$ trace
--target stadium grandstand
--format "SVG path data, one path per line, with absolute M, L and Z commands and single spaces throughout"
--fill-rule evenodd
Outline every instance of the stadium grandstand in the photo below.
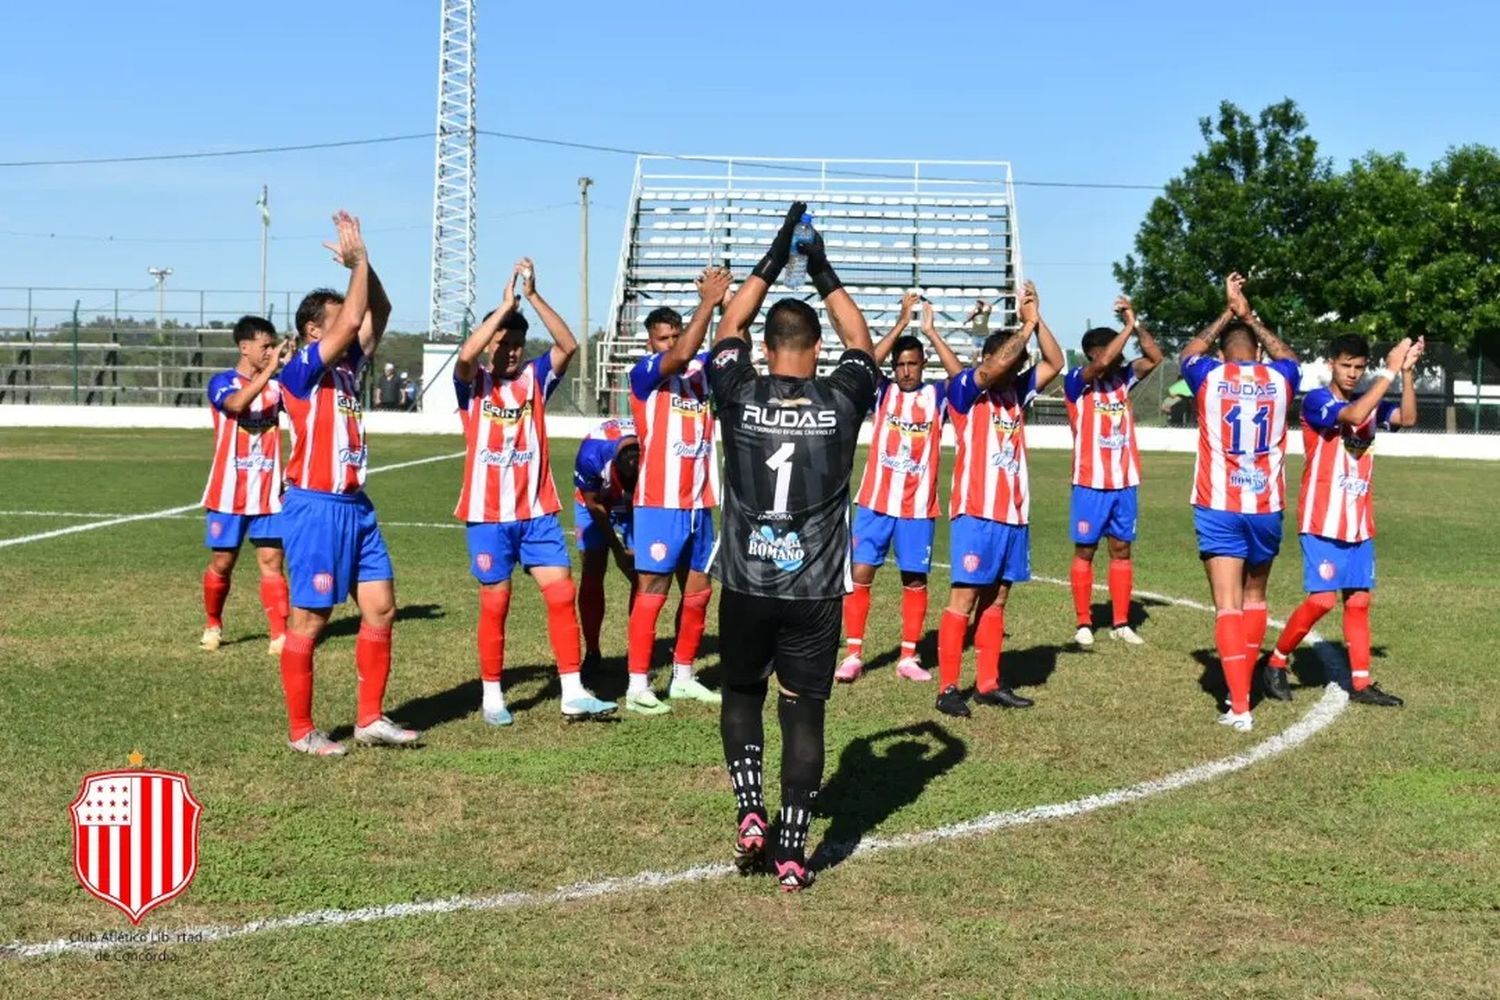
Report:
M 843 160 L 644 156 L 637 160 L 608 323 L 596 360 L 595 385 L 601 387 L 601 405 L 612 413 L 626 410 L 623 374 L 647 349 L 643 319 L 653 309 L 664 305 L 688 316 L 698 303 L 693 281 L 708 264 L 724 265 L 742 277 L 762 255 L 791 202 L 804 199 L 844 283 L 862 308 L 877 339 L 896 321 L 903 293 L 917 289 L 933 304 L 937 328 L 962 357 L 978 350 L 965 319 L 978 298 L 993 303 L 992 329 L 1015 325 L 1016 290 L 1022 280 L 1020 238 L 1010 166 L 1006 161 Z M 793 292 L 779 287 L 773 293 L 801 295 L 822 313 L 821 303 L 809 284 Z M 830 364 L 840 345 L 826 322 L 823 358 Z

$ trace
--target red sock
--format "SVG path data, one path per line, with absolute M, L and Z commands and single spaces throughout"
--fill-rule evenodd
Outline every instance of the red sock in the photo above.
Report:
M 1004 608 L 998 605 L 992 605 L 981 614 L 976 632 L 977 664 L 976 690 L 982 692 L 992 691 L 1000 686 L 1000 664 L 1004 635 Z
M 628 642 L 628 672 L 634 674 L 644 674 L 649 672 L 659 616 L 667 599 L 667 595 L 642 592 L 637 594 L 635 605 L 630 616 Z
M 1071 565 L 1070 574 L 1071 587 L 1077 625 L 1081 627 L 1090 627 L 1092 622 L 1091 604 L 1093 581 L 1093 571 L 1091 561 L 1075 555 Z
M 843 607 L 844 629 L 849 655 L 860 655 L 862 651 L 863 641 L 871 600 L 871 590 L 870 585 L 855 582 L 851 592 L 844 597 Z
M 603 575 L 583 573 L 579 589 L 578 609 L 583 638 L 584 646 L 589 654 L 598 654 L 600 647 L 600 637 L 605 611 L 605 588 Z
M 680 623 L 678 636 L 674 651 L 674 662 L 690 666 L 696 658 L 705 626 L 708 607 L 712 592 L 710 587 L 683 596 L 680 605 L 679 617 Z
M 1109 564 L 1108 577 L 1108 585 L 1112 607 L 1112 624 L 1116 627 L 1128 626 L 1130 605 L 1133 586 L 1133 562 L 1128 559 L 1112 559 Z
M 280 574 L 273 576 L 261 576 L 260 581 L 260 598 L 267 617 L 269 637 L 273 639 L 285 634 L 287 617 L 289 613 L 289 595 L 287 581 Z
M 1362 690 L 1370 685 L 1371 646 L 1370 615 L 1370 594 L 1366 591 L 1359 591 L 1349 596 L 1344 603 L 1343 629 L 1350 663 L 1353 690 Z
M 280 668 L 284 697 L 288 714 L 290 740 L 300 739 L 315 727 L 311 717 L 313 686 L 313 661 L 314 639 L 294 633 L 288 633 L 280 658 Z
M 1290 654 L 1319 620 L 1333 608 L 1336 602 L 1335 592 L 1329 591 L 1310 594 L 1291 615 L 1278 638 L 1270 663 L 1276 668 L 1285 668 Z
M 940 689 L 957 685 L 961 674 L 964 640 L 968 625 L 968 617 L 945 607 L 940 618 L 938 640 Z
M 378 627 L 362 623 L 356 640 L 357 692 L 357 725 L 368 726 L 383 714 L 383 701 L 391 666 L 392 635 L 390 627 Z
M 203 573 L 203 597 L 206 616 L 207 627 L 222 627 L 222 613 L 231 585 L 230 577 L 220 575 L 209 569 Z
M 1215 639 L 1226 684 L 1229 690 L 1231 711 L 1238 713 L 1248 712 L 1250 683 L 1252 672 L 1246 658 L 1246 648 L 1243 612 L 1238 609 L 1220 609 L 1217 614 L 1215 630 Z
M 1267 605 L 1262 601 L 1246 601 L 1243 606 L 1243 617 L 1248 664 L 1253 670 L 1259 658 L 1267 627 Z
M 925 584 L 903 586 L 901 610 L 902 626 L 901 657 L 915 656 L 917 645 L 923 634 L 928 603 L 927 589 Z
M 575 604 L 576 590 L 570 576 L 540 588 L 547 607 L 549 639 L 554 653 L 559 674 L 577 673 L 580 669 L 581 655 L 578 619 Z
M 501 681 L 503 668 L 505 626 L 508 615 L 511 592 L 510 587 L 500 589 L 480 588 L 480 614 L 477 633 L 478 654 L 481 678 L 485 681 Z

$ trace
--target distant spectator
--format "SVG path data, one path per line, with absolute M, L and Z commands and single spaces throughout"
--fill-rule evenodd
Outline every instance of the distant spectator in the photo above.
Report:
M 409 372 L 404 371 L 400 372 L 400 409 L 411 410 L 415 408 L 418 388 L 415 382 L 409 378 Z
M 402 386 L 396 375 L 394 364 L 387 362 L 384 366 L 383 372 L 378 384 L 377 399 L 377 405 L 379 409 L 388 410 L 398 409 L 402 403 Z

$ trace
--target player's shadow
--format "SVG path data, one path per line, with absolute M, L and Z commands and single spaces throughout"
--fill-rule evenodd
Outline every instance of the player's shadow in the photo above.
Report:
M 1006 688 L 1044 686 L 1057 668 L 1059 656 L 1062 648 L 1056 645 L 1036 645 L 1026 648 L 1003 651 L 1000 665 L 1002 683 Z
M 1150 608 L 1168 606 L 1169 602 L 1156 598 L 1133 596 L 1130 602 L 1126 623 L 1133 629 L 1138 629 L 1151 619 Z M 1113 627 L 1113 606 L 1111 601 L 1101 601 L 1091 604 L 1091 625 L 1095 630 Z
M 1197 649 L 1191 654 L 1203 669 L 1199 679 L 1199 688 L 1214 699 L 1215 710 L 1219 711 L 1229 702 L 1229 694 L 1218 653 L 1216 649 Z M 1252 675 L 1250 698 L 1250 705 L 1252 709 L 1264 699 L 1257 676 Z
M 395 622 L 435 620 L 447 617 L 441 604 L 414 604 L 396 607 Z M 361 622 L 360 614 L 356 611 L 352 614 L 329 622 L 322 632 L 322 638 L 345 637 L 358 635 Z
M 426 732 L 441 726 L 479 713 L 481 702 L 481 681 L 476 677 L 461 682 L 441 691 L 412 698 L 396 706 L 387 709 L 386 714 L 400 725 Z M 521 713 L 555 696 L 558 689 L 554 665 L 506 667 L 504 674 L 506 689 L 541 675 L 550 675 L 550 679 L 531 695 L 508 701 L 506 706 L 514 713 Z M 328 735 L 335 740 L 345 740 L 353 735 L 353 725 L 345 724 L 331 730 Z
M 812 853 L 810 866 L 815 869 L 832 868 L 852 855 L 867 833 L 902 808 L 916 801 L 930 782 L 959 764 L 967 754 L 964 744 L 938 722 L 929 720 L 856 738 L 841 753 L 838 768 L 824 786 L 818 798 L 817 812 L 832 819 L 822 841 Z

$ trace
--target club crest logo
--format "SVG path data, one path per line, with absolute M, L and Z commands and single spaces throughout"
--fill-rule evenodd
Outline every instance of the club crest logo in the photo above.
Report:
M 493 568 L 493 558 L 490 553 L 481 552 L 475 556 L 475 563 L 478 569 L 482 572 L 488 573 Z
M 314 589 L 321 594 L 327 594 L 332 592 L 334 582 L 332 574 L 324 572 L 315 574 L 312 581 Z
M 980 556 L 976 553 L 971 552 L 963 555 L 962 564 L 966 572 L 973 573 L 979 569 L 981 561 Z
M 153 909 L 186 891 L 196 873 L 199 854 L 199 822 L 202 806 L 190 791 L 186 775 L 140 768 L 141 754 L 131 753 L 132 768 L 85 775 L 79 794 L 70 807 L 74 846 L 74 871 L 81 885 L 90 894 L 119 909 L 136 925 Z
M 1086 536 L 1090 533 L 1091 523 L 1087 520 L 1079 520 L 1076 526 L 1077 534 L 1084 536 Z
M 657 562 L 661 562 L 666 559 L 668 552 L 666 544 L 661 541 L 655 541 L 650 545 L 649 550 L 650 555 L 653 561 Z
M 210 522 L 209 530 L 212 537 L 217 538 L 221 537 L 223 533 L 223 524 L 217 521 Z
M 1320 578 L 1325 581 L 1332 581 L 1336 574 L 1336 568 L 1332 562 L 1328 560 L 1322 560 L 1318 567 L 1318 573 Z

